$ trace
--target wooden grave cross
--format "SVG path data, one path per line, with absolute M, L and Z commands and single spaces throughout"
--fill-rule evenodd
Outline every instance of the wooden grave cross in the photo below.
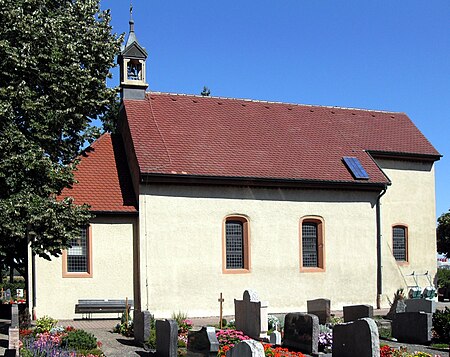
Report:
M 222 321 L 223 319 L 223 304 L 224 300 L 222 296 L 222 293 L 220 293 L 220 299 L 219 297 L 218 301 L 220 304 L 220 329 L 224 328 L 223 327 Z

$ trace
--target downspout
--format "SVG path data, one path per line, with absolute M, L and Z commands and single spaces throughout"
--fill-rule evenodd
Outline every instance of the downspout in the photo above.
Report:
M 32 262 L 31 264 L 32 276 L 32 320 L 36 320 L 36 272 L 36 257 L 34 253 L 32 251 L 32 258 L 31 256 Z
M 376 298 L 377 309 L 381 309 L 381 300 L 383 291 L 382 290 L 382 268 L 381 241 L 382 237 L 381 222 L 381 201 L 380 203 L 381 198 L 386 192 L 386 186 L 382 191 L 377 198 L 376 207 L 376 218 L 377 240 L 377 300 Z

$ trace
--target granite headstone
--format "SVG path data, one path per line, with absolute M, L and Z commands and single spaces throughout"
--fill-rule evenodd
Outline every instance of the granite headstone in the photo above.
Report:
M 312 314 L 296 313 L 289 313 L 285 316 L 284 329 L 284 335 L 283 346 L 287 348 L 291 348 L 297 351 L 309 354 L 318 353 L 319 322 L 318 316 Z

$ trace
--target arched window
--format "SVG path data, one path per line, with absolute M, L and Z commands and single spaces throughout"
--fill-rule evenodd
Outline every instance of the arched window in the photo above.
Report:
M 248 219 L 243 216 L 229 216 L 224 219 L 223 238 L 224 251 L 223 268 L 224 272 L 238 273 L 243 272 L 248 272 L 250 269 L 249 236 L 249 226 Z
M 305 217 L 301 220 L 300 227 L 301 225 L 300 244 L 300 266 L 302 271 L 320 271 L 325 269 L 324 236 L 324 226 L 322 218 L 310 217 Z
M 395 225 L 392 232 L 393 242 L 393 254 L 396 261 L 401 262 L 408 262 L 407 242 L 408 236 L 407 231 L 407 227 L 403 225 Z

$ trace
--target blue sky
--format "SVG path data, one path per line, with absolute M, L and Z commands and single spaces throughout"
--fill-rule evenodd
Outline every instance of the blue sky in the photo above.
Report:
M 133 0 L 135 28 L 139 42 L 149 53 L 147 64 L 147 79 L 150 90 L 176 93 L 199 94 L 205 85 L 211 89 L 211 95 L 240 98 L 405 112 L 444 157 L 436 165 L 436 209 L 437 217 L 450 209 L 450 1 L 386 0 L 371 1 L 309 0 L 277 0 L 206 1 L 190 0 Z M 111 8 L 113 30 L 118 33 L 128 32 L 129 0 L 101 0 L 102 9 Z M 116 86 L 118 71 L 114 70 L 114 80 L 110 83 Z

